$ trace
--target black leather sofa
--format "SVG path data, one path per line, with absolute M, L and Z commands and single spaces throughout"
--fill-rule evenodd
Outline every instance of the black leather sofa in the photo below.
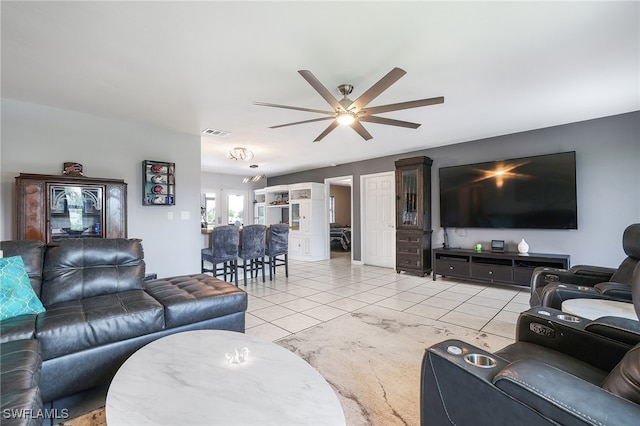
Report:
M 567 314 L 550 307 L 535 307 L 521 314 L 518 321 L 516 342 L 492 353 L 462 341 L 448 340 L 432 346 L 426 350 L 423 359 L 421 385 L 421 426 L 436 425 L 599 425 L 627 425 L 638 424 L 640 417 L 640 322 L 618 317 L 604 317 L 594 321 Z M 636 266 L 631 282 L 635 311 L 640 314 L 640 266 Z
M 0 351 L 2 355 L 2 424 L 42 424 L 48 407 L 53 407 L 55 401 L 73 396 L 81 398 L 84 393 L 108 383 L 122 363 L 139 348 L 158 338 L 182 331 L 200 329 L 219 329 L 244 332 L 247 294 L 236 286 L 204 274 L 186 275 L 145 281 L 145 264 L 141 241 L 137 239 L 73 239 L 46 245 L 37 241 L 5 241 L 0 243 L 5 257 L 19 255 L 23 258 L 32 286 L 46 309 L 44 313 L 17 316 L 0 321 Z M 12 412 L 15 407 L 24 411 Z M 52 410 L 53 414 L 65 414 Z
M 536 268 L 533 273 L 531 281 L 531 288 L 530 307 L 545 306 L 561 309 L 563 301 L 571 299 L 581 298 L 604 299 L 627 302 L 632 302 L 632 294 L 630 282 L 634 269 L 640 261 L 640 222 L 628 226 L 624 231 L 622 237 L 622 248 L 627 256 L 617 268 L 613 268 L 590 265 L 577 265 L 568 270 L 545 267 Z

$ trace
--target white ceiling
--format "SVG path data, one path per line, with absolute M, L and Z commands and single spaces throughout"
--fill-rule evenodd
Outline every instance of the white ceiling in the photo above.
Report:
M 640 110 L 640 2 L 542 2 L 444 2 L 284 1 L 116 2 L 2 2 L 2 97 L 148 124 L 195 135 L 207 127 L 231 132 L 227 138 L 202 136 L 202 170 L 241 175 L 275 175 Z M 255 106 L 253 100 L 327 110 L 329 106 L 296 71 L 307 68 L 332 92 L 341 82 L 354 85 L 353 100 L 397 65 L 408 73 L 370 104 L 372 106 L 444 95 L 446 103 L 380 115 L 423 124 L 417 130 L 363 123 L 374 138 L 366 142 L 350 128 L 338 128 L 318 144 L 311 141 L 328 125 L 327 121 L 275 129 L 268 126 L 321 117 L 313 113 Z M 257 169 L 249 169 L 247 164 L 226 159 L 226 152 L 236 145 L 254 150 Z

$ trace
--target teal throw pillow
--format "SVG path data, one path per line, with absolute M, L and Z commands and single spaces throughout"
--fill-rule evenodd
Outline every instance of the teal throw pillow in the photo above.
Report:
M 21 256 L 12 256 L 14 257 L 0 258 L 0 320 L 26 314 L 37 314 L 45 311 L 44 307 L 32 288 L 23 260 Z

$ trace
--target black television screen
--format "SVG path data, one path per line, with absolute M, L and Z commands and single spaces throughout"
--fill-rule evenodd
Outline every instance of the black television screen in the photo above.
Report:
M 561 153 L 449 167 L 439 168 L 440 190 L 440 223 L 442 227 L 494 228 L 547 229 L 577 229 L 576 163 L 574 151 Z

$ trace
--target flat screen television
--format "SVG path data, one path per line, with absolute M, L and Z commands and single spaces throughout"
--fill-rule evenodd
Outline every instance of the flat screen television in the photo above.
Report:
M 440 207 L 440 223 L 441 227 L 486 228 L 548 229 L 577 229 L 576 161 L 575 151 L 497 161 L 439 168 Z

